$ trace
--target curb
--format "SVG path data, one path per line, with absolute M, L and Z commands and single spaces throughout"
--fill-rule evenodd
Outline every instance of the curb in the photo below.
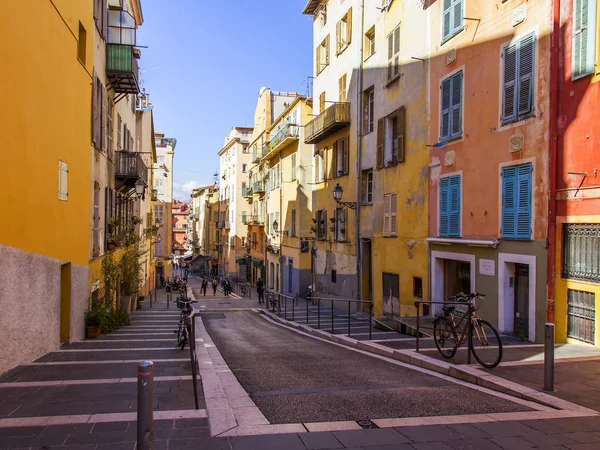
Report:
M 424 355 L 414 351 L 393 349 L 379 344 L 367 341 L 361 341 L 342 335 L 333 335 L 327 331 L 315 329 L 302 324 L 286 320 L 267 310 L 257 310 L 261 314 L 265 314 L 271 319 L 283 325 L 329 341 L 400 361 L 405 363 L 426 369 L 498 392 L 560 410 L 574 411 L 590 415 L 600 415 L 597 411 L 587 408 L 545 393 L 502 378 L 476 368 L 468 366 L 459 366 Z

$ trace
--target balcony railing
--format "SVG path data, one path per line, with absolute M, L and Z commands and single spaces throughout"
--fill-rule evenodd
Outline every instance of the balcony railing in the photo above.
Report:
M 120 180 L 130 188 L 134 187 L 137 180 L 141 179 L 147 187 L 147 168 L 142 159 L 140 153 L 128 152 L 116 152 L 115 163 L 115 178 Z
M 317 143 L 350 124 L 351 120 L 350 115 L 350 103 L 335 103 L 326 109 L 318 116 L 307 124 L 305 128 L 305 144 L 313 144 Z
M 264 226 L 264 216 L 260 215 L 254 215 L 250 216 L 252 223 L 252 224 L 262 226 Z
M 250 198 L 253 196 L 253 192 L 252 188 L 246 188 L 242 190 L 242 194 L 244 198 Z
M 253 192 L 256 194 L 264 193 L 265 191 L 265 189 L 264 182 L 260 181 L 253 183 Z
M 284 126 L 273 136 L 268 144 L 268 152 L 270 153 L 274 151 L 282 149 L 291 143 L 299 138 L 299 128 L 297 125 L 288 123 Z
M 138 80 L 138 63 L 134 51 L 133 45 L 111 44 L 106 44 L 106 72 L 110 86 L 119 94 L 137 94 L 140 92 Z

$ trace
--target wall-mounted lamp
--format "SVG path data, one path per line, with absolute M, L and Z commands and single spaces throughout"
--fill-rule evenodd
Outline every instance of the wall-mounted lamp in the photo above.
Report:
M 333 195 L 335 200 L 337 204 L 354 210 L 358 207 L 356 202 L 345 202 L 341 201 L 343 194 L 343 188 L 337 183 L 333 190 Z

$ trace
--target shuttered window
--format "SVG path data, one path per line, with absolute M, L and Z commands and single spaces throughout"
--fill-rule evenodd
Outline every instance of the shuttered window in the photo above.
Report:
M 336 55 L 340 54 L 349 46 L 351 42 L 352 32 L 352 8 L 350 8 L 345 16 L 341 20 L 337 22 L 336 27 Z
M 329 63 L 329 34 L 326 37 L 316 49 L 316 73 L 319 74 Z
M 384 167 L 384 153 L 385 131 L 385 118 L 380 118 L 377 123 L 377 157 L 376 166 L 378 169 Z
M 107 23 L 108 19 L 107 12 L 107 0 L 94 0 L 94 9 L 93 13 L 95 21 L 96 28 L 97 28 L 101 38 L 105 39 L 107 35 Z
M 573 19 L 572 42 L 573 47 L 572 52 L 572 78 L 577 79 L 594 73 L 595 63 L 595 39 L 596 5 L 596 0 L 573 0 Z
M 439 200 L 439 236 L 459 237 L 461 229 L 461 178 L 459 174 L 454 176 L 447 177 L 440 179 Z
M 349 169 L 349 154 L 348 137 L 337 140 L 334 144 L 333 149 L 333 162 L 332 166 L 334 169 L 333 177 L 338 177 L 348 175 Z
M 59 160 L 58 165 L 58 199 L 64 201 L 68 201 L 68 164 L 65 162 Z
M 339 102 L 346 102 L 347 100 L 347 85 L 346 83 L 347 77 L 345 73 L 343 76 L 339 78 L 338 83 L 338 92 Z
M 502 168 L 502 224 L 501 233 L 503 238 L 512 239 L 531 239 L 531 233 L 532 184 L 532 174 L 533 168 L 531 163 Z
M 460 138 L 462 135 L 462 109 L 463 111 L 462 99 L 463 75 L 462 71 L 442 81 L 441 86 L 441 106 L 440 129 L 440 141 L 445 141 Z
M 383 232 L 383 236 L 393 236 L 397 235 L 397 194 L 384 194 L 384 211 Z
M 291 155 L 291 180 L 294 181 L 296 180 L 296 155 L 295 153 Z
M 535 34 L 531 33 L 518 41 L 507 46 L 503 52 L 503 90 L 502 123 L 505 124 L 520 120 L 528 116 L 533 113 L 535 58 Z
M 464 4 L 463 0 L 443 0 L 442 23 L 442 42 L 446 41 L 455 35 L 463 29 Z
M 335 208 L 335 240 L 339 242 L 343 242 L 347 241 L 347 208 L 343 207 Z
M 388 53 L 387 74 L 387 78 L 388 82 L 389 82 L 395 79 L 399 76 L 399 62 L 400 40 L 400 26 L 398 26 L 387 36 L 388 42 Z

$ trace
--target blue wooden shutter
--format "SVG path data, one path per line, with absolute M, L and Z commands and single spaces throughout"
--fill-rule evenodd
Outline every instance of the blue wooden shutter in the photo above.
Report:
M 516 166 L 503 168 L 502 175 L 502 237 L 509 238 L 516 238 L 516 233 L 515 223 L 516 217 L 516 202 L 517 180 L 517 170 Z
M 444 0 L 443 4 L 442 21 L 442 42 L 450 38 L 452 34 L 452 6 L 453 0 Z
M 517 54 L 517 45 L 513 44 L 505 48 L 503 53 L 504 63 L 503 92 L 503 102 L 502 123 L 508 123 L 516 119 L 516 88 Z
M 449 236 L 460 236 L 460 229 L 461 207 L 460 201 L 461 181 L 461 176 L 454 176 L 449 179 L 449 228 Z
M 441 106 L 440 129 L 440 140 L 449 139 L 450 137 L 450 117 L 451 95 L 451 91 L 452 79 L 448 78 L 442 82 L 441 91 Z
M 573 21 L 572 42 L 573 50 L 572 63 L 573 67 L 572 72 L 572 78 L 576 79 L 593 73 L 595 65 L 595 32 L 596 4 L 596 0 L 574 0 L 573 5 Z
M 459 138 L 462 134 L 462 71 L 452 77 L 451 96 L 451 128 L 450 133 L 452 138 Z
M 440 181 L 440 189 L 439 193 L 440 197 L 440 204 L 439 209 L 440 221 L 439 232 L 440 236 L 449 236 L 449 195 L 450 194 L 449 189 L 449 178 L 442 178 Z
M 463 14 L 463 0 L 453 0 L 452 13 L 452 35 L 457 33 L 463 29 L 463 21 L 464 23 Z
M 535 57 L 535 34 L 531 33 L 520 40 L 518 52 L 519 82 L 518 89 L 518 113 L 519 117 L 523 115 L 530 114 L 533 110 L 533 95 L 534 79 Z
M 519 239 L 530 239 L 531 235 L 531 219 L 532 197 L 532 164 L 524 164 L 517 167 L 518 187 L 516 226 L 516 237 Z

